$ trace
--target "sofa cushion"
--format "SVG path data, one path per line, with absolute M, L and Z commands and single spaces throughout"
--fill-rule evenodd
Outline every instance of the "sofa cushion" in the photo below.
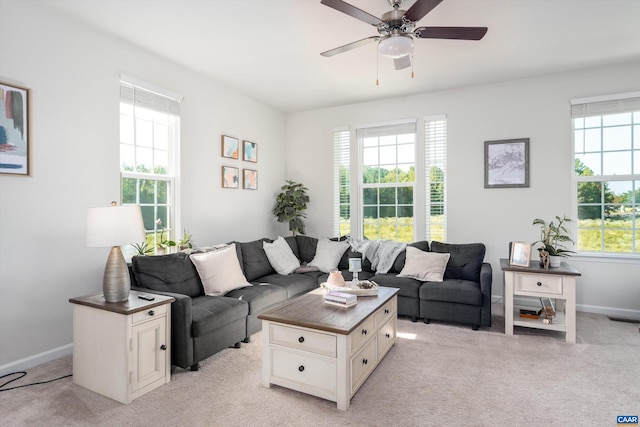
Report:
M 261 312 L 268 308 L 277 304 L 284 303 L 287 297 L 286 289 L 282 287 L 265 283 L 260 283 L 253 286 L 234 290 L 226 294 L 225 297 L 237 298 L 237 299 L 248 302 L 249 308 L 249 315 Z
M 419 290 L 424 281 L 422 281 L 407 277 L 399 277 L 395 274 L 387 273 L 385 274 L 377 274 L 369 278 L 369 280 L 374 282 L 381 286 L 390 287 L 399 289 L 398 296 L 405 297 L 418 300 Z
M 263 242 L 273 242 L 269 239 L 260 239 L 255 241 L 236 243 L 241 247 L 244 274 L 248 281 L 253 281 L 263 276 L 274 273 L 274 270 L 269 261 L 263 247 Z
M 192 319 L 191 332 L 193 337 L 199 337 L 219 329 L 225 325 L 238 320 L 248 315 L 248 306 L 247 302 L 235 298 L 204 296 L 192 299 Z
M 319 239 L 303 235 L 296 235 L 295 238 L 297 244 L 298 250 L 298 255 L 301 262 L 310 262 L 314 258 L 316 251 L 316 247 Z
M 451 254 L 444 277 L 454 279 L 468 280 L 476 282 L 480 282 L 480 272 L 486 250 L 485 245 L 481 243 L 461 244 L 452 244 L 442 243 L 435 241 L 431 241 L 431 248 L 432 252 L 447 253 Z
M 260 282 L 276 285 L 285 289 L 287 295 L 287 299 L 289 299 L 300 294 L 302 294 L 312 290 L 318 287 L 316 277 L 322 274 L 321 272 L 316 272 L 314 273 L 308 273 L 302 274 L 294 273 L 286 276 L 277 274 L 268 275 L 260 278 Z
M 266 241 L 263 244 L 263 248 L 271 265 L 278 274 L 287 275 L 291 273 L 300 267 L 300 261 L 294 254 L 290 246 L 284 238 L 280 236 L 274 242 L 270 243 Z
M 406 248 L 406 259 L 404 267 L 397 277 L 410 277 L 419 280 L 425 281 L 442 282 L 447 263 L 450 257 L 450 253 L 443 253 L 427 252 L 410 246 Z
M 205 295 L 216 296 L 221 296 L 234 289 L 250 286 L 240 267 L 239 261 L 236 252 L 235 244 L 231 244 L 221 249 L 213 251 L 202 253 L 191 254 L 190 257 L 197 270 L 203 285 Z
M 188 255 L 184 253 L 178 252 L 179 253 L 157 256 L 134 256 L 132 259 L 132 269 L 135 279 L 139 286 L 153 290 L 164 292 L 171 292 L 186 295 L 193 298 L 204 294 L 203 287 L 196 269 Z
M 289 245 L 294 255 L 300 260 L 301 258 L 296 238 L 295 236 L 287 236 L 283 238 L 285 239 L 285 240 Z
M 406 258 L 406 251 L 402 251 L 396 258 L 392 267 L 389 271 L 391 273 L 400 273 L 404 267 Z M 429 251 L 429 243 L 426 241 L 418 241 L 416 242 L 410 243 L 406 246 L 410 246 L 419 249 L 423 251 Z
M 307 264 L 310 266 L 316 266 L 324 273 L 337 269 L 339 263 L 345 251 L 349 248 L 349 244 L 345 242 L 341 242 L 331 241 L 325 237 L 318 240 L 315 256 L 312 261 Z
M 439 301 L 443 302 L 463 304 L 475 306 L 482 306 L 483 298 L 479 284 L 473 281 L 456 279 L 447 279 L 442 282 L 427 282 L 420 288 L 419 295 L 420 300 Z

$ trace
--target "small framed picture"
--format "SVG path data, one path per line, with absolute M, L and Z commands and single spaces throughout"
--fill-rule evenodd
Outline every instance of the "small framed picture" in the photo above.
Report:
M 530 267 L 530 261 L 531 243 L 526 242 L 514 241 L 511 245 L 510 261 L 510 265 L 515 266 L 526 267 Z
M 31 176 L 30 163 L 31 154 L 30 141 L 30 90 L 27 88 L 0 82 L 0 175 Z
M 239 188 L 239 169 L 235 167 L 222 166 L 222 188 Z
M 221 153 L 222 157 L 234 159 L 239 159 L 239 139 L 226 135 L 222 135 L 221 148 Z
M 243 169 L 243 188 L 246 189 L 257 190 L 258 182 L 258 171 L 249 169 Z
M 257 163 L 258 159 L 258 150 L 257 143 L 252 142 L 244 140 L 243 143 L 243 160 L 245 161 Z
M 484 153 L 485 167 L 485 188 L 508 188 L 529 187 L 529 138 L 518 139 L 494 141 L 485 141 Z

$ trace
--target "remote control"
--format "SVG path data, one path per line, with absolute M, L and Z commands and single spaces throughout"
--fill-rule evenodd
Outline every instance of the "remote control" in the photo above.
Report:
M 149 295 L 143 294 L 139 295 L 138 297 L 141 299 L 149 301 L 153 301 L 155 298 Z

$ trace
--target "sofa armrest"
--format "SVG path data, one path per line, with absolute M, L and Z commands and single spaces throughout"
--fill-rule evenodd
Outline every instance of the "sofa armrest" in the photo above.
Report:
M 185 368 L 190 367 L 193 363 L 193 340 L 191 335 L 192 325 L 192 298 L 186 295 L 177 293 L 158 291 L 142 287 L 132 286 L 130 289 L 146 293 L 169 296 L 175 298 L 175 301 L 171 303 L 171 332 L 172 364 Z
M 486 262 L 482 264 L 480 274 L 480 288 L 483 296 L 482 315 L 482 325 L 489 326 L 491 325 L 491 308 L 492 286 L 492 269 L 491 264 Z

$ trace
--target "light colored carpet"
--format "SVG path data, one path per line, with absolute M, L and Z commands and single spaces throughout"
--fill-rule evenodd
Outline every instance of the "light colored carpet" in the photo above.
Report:
M 268 389 L 261 386 L 261 335 L 257 334 L 240 349 L 227 349 L 202 362 L 199 372 L 177 369 L 169 383 L 125 406 L 73 384 L 71 378 L 0 393 L 0 426 L 274 426 L 278 425 L 305 426 L 385 426 L 390 425 L 413 426 L 605 426 L 616 425 L 616 415 L 638 415 L 640 411 L 640 334 L 637 324 L 614 322 L 603 316 L 578 312 L 578 344 L 568 345 L 560 333 L 517 328 L 514 336 L 504 336 L 503 317 L 494 314 L 493 327 L 472 331 L 470 327 L 438 323 L 426 324 L 400 319 L 397 327 L 402 336 L 352 400 L 349 411 L 338 411 L 334 403 L 275 386 Z M 30 369 L 27 376 L 6 387 L 47 380 L 72 373 L 72 358 L 66 357 Z M 501 307 L 494 305 L 494 312 L 501 313 Z

